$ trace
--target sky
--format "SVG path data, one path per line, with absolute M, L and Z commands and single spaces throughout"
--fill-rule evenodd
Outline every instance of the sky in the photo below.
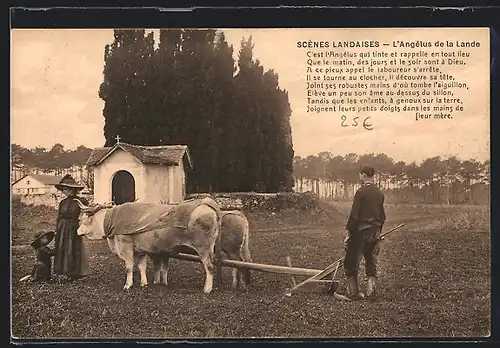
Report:
M 292 111 L 291 122 L 294 151 L 297 156 L 315 155 L 324 150 L 336 155 L 375 153 L 385 153 L 396 160 L 420 162 L 427 157 L 456 155 L 460 158 L 475 158 L 482 161 L 489 158 L 489 61 L 488 32 L 438 31 L 401 30 L 397 32 L 392 29 L 376 31 L 372 29 L 222 29 L 228 42 L 233 45 L 236 60 L 241 38 L 252 35 L 254 46 L 254 57 L 259 59 L 265 69 L 272 69 L 278 74 L 280 88 L 288 90 Z M 376 39 L 389 42 L 396 40 L 409 39 L 412 34 L 415 38 L 435 41 L 437 37 L 481 40 L 481 48 L 475 49 L 476 58 L 464 68 L 455 69 L 453 73 L 457 80 L 467 81 L 470 89 L 460 95 L 468 109 L 450 121 L 416 121 L 414 116 L 407 114 L 381 113 L 375 114 L 359 113 L 360 119 L 367 115 L 372 116 L 373 131 L 367 131 L 359 127 L 341 128 L 339 114 L 312 114 L 306 112 L 306 98 L 305 79 L 307 62 L 306 49 L 297 48 L 297 40 L 369 40 Z M 67 149 L 73 149 L 80 145 L 99 147 L 104 145 L 102 109 L 105 103 L 98 97 L 98 90 L 103 78 L 104 46 L 113 41 L 113 31 L 109 29 L 38 29 L 34 30 L 13 30 L 11 45 L 11 142 L 30 148 L 38 146 L 49 148 L 57 142 L 62 144 Z

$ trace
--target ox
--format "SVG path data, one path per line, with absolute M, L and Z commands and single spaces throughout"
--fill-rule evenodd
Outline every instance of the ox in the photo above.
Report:
M 221 250 L 227 255 L 228 259 L 247 262 L 253 262 L 249 248 L 249 223 L 244 213 L 238 210 L 221 211 Z M 155 277 L 154 283 L 160 283 L 160 270 L 163 269 L 163 279 L 166 284 L 169 257 L 166 255 L 151 255 L 153 262 Z M 250 286 L 250 270 L 245 268 L 239 269 L 233 267 L 232 276 L 232 284 L 233 288 L 239 288 L 241 283 L 245 287 Z M 182 246 L 175 251 L 187 254 L 194 254 L 194 250 Z
M 197 252 L 205 269 L 206 277 L 203 291 L 207 294 L 211 292 L 213 287 L 214 263 L 215 256 L 214 249 L 220 230 L 220 210 L 218 205 L 210 196 L 205 198 L 186 201 L 173 205 L 131 202 L 116 206 L 96 205 L 89 207 L 77 201 L 82 211 L 79 218 L 80 225 L 77 231 L 78 235 L 83 235 L 92 240 L 106 238 L 111 251 L 120 257 L 125 263 L 127 277 L 123 290 L 129 289 L 133 284 L 133 270 L 135 258 L 137 256 L 141 287 L 148 284 L 146 272 L 148 254 L 157 265 L 161 262 L 165 265 L 170 253 L 175 253 L 176 248 L 184 246 L 192 249 Z M 164 281 L 166 285 L 167 268 L 162 266 Z M 159 270 L 155 271 L 155 282 L 159 282 Z
M 229 259 L 247 262 L 252 262 L 252 259 L 249 248 L 249 223 L 243 212 L 236 210 L 230 211 L 223 211 L 221 219 L 221 246 L 223 251 L 225 252 Z M 250 283 L 250 270 L 245 268 L 241 269 L 233 268 L 233 287 L 239 287 L 241 281 L 246 288 Z

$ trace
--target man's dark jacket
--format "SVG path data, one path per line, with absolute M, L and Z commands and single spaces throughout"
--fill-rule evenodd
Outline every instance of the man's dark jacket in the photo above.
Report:
M 347 231 L 358 231 L 373 226 L 382 227 L 386 219 L 383 203 L 384 205 L 384 195 L 376 185 L 371 183 L 367 183 L 362 185 L 356 192 L 354 198 L 349 218 L 346 227 Z

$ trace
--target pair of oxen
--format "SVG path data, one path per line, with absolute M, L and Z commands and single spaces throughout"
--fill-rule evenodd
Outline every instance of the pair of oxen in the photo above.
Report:
M 249 246 L 249 222 L 240 210 L 223 211 L 212 197 L 202 198 L 184 201 L 174 205 L 155 204 L 131 202 L 116 206 L 111 204 L 93 204 L 88 206 L 77 200 L 80 210 L 78 234 L 92 240 L 107 239 L 110 250 L 124 261 L 126 270 L 126 279 L 124 291 L 133 286 L 133 271 L 136 260 L 140 275 L 140 283 L 143 287 L 148 284 L 146 272 L 148 256 L 153 260 L 154 284 L 167 283 L 168 265 L 169 258 L 180 252 L 197 253 L 204 267 L 206 275 L 203 292 L 208 294 L 212 291 L 213 285 L 216 243 L 220 243 L 220 249 L 232 260 L 252 262 Z M 232 283 L 234 288 L 249 286 L 250 274 L 248 269 L 233 268 Z

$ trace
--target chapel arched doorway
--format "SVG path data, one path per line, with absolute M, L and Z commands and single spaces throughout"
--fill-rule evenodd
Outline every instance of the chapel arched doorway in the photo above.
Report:
M 112 199 L 114 203 L 118 205 L 128 202 L 132 202 L 136 200 L 135 193 L 135 181 L 133 177 L 129 172 L 124 170 L 119 170 L 114 176 L 112 180 Z

